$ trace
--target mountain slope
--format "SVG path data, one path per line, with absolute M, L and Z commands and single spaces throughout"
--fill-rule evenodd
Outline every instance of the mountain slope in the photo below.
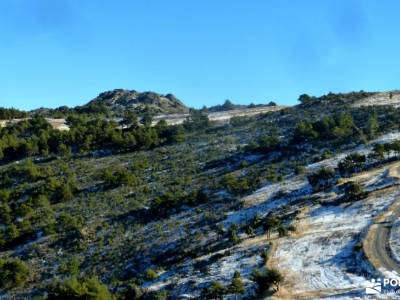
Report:
M 215 299 L 248 299 L 264 293 L 273 294 L 277 285 L 263 285 L 271 268 L 275 268 L 283 276 L 278 295 L 286 298 L 315 299 L 324 296 L 349 299 L 363 296 L 362 283 L 378 273 L 363 255 L 362 240 L 374 217 L 398 199 L 397 169 L 400 158 L 399 142 L 395 143 L 400 137 L 400 109 L 389 106 L 354 107 L 353 102 L 372 95 L 363 93 L 345 94 L 330 94 L 295 106 L 250 116 L 237 116 L 228 123 L 209 122 L 200 114 L 188 124 L 173 126 L 145 126 L 121 128 L 102 115 L 90 118 L 72 114 L 69 131 L 54 131 L 44 119 L 34 118 L 20 124 L 0 129 L 0 148 L 2 155 L 0 169 L 0 272 L 7 266 L 19 275 L 18 283 L 0 278 L 0 298 L 25 299 L 41 296 L 62 294 L 68 300 L 88 280 L 101 291 L 108 290 L 117 299 Z M 346 157 L 356 151 L 358 155 Z

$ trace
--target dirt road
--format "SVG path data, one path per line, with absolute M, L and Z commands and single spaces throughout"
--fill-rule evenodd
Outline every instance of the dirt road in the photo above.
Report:
M 400 265 L 392 256 L 389 244 L 390 231 L 393 225 L 394 221 L 400 217 L 400 200 L 399 200 L 391 206 L 387 212 L 377 218 L 375 223 L 371 227 L 364 242 L 364 250 L 368 258 L 376 269 L 380 270 L 383 268 L 388 271 L 395 271 L 400 275 Z

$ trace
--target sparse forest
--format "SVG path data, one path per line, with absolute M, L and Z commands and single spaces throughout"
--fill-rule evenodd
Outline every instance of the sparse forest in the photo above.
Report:
M 296 218 L 301 210 L 283 206 L 265 215 L 253 214 L 235 223 L 229 218 L 247 211 L 246 199 L 261 188 L 284 183 L 288 177 L 305 178 L 315 193 L 337 189 L 342 203 L 349 203 L 365 199 L 368 194 L 359 183 L 353 181 L 340 185 L 339 180 L 399 158 L 400 148 L 398 141 L 373 145 L 371 154 L 350 153 L 338 162 L 337 168 L 321 168 L 311 173 L 307 166 L 369 142 L 380 135 L 399 129 L 400 109 L 388 106 L 353 107 L 352 103 L 371 94 L 361 92 L 345 94 L 331 94 L 318 98 L 305 95 L 300 96 L 300 105 L 249 117 L 234 117 L 227 123 L 210 122 L 205 110 L 192 110 L 182 125 L 169 125 L 163 120 L 152 126 L 153 114 L 148 112 L 124 112 L 118 120 L 108 106 L 96 104 L 75 108 L 63 108 L 33 113 L 4 109 L 0 110 L 0 119 L 28 118 L 0 129 L 0 290 L 16 299 L 42 297 L 48 299 L 176 299 L 187 289 L 197 297 L 208 299 L 231 299 L 278 292 L 285 279 L 282 270 L 267 267 L 272 237 L 285 238 L 297 231 Z M 239 265 L 227 273 L 215 275 L 214 268 L 235 254 L 244 243 L 257 237 L 265 239 L 265 243 L 240 254 L 244 260 L 254 256 L 257 263 L 241 269 Z M 70 129 L 62 132 L 51 127 L 44 117 L 66 117 Z M 271 194 L 271 202 L 288 197 L 300 197 L 300 202 L 313 203 L 313 199 L 280 191 Z M 206 274 L 202 284 L 193 283 L 194 274 Z M 238 109 L 228 102 L 211 110 Z M 190 281 L 184 281 L 186 269 L 190 270 Z M 152 288 L 154 283 L 166 281 L 160 288 Z

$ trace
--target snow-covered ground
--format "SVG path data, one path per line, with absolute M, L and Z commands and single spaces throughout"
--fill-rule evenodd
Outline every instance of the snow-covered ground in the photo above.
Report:
M 208 254 L 194 260 L 188 259 L 185 263 L 166 273 L 164 273 L 156 280 L 145 285 L 145 287 L 151 290 L 157 290 L 169 284 L 174 284 L 174 296 L 184 295 L 191 296 L 195 298 L 199 296 L 198 292 L 214 281 L 218 281 L 228 286 L 235 271 L 239 271 L 246 286 L 246 293 L 249 295 L 255 292 L 256 284 L 250 280 L 252 271 L 263 265 L 261 254 L 268 248 L 270 243 L 269 239 L 265 234 L 251 238 L 246 237 L 241 243 L 230 248 Z M 242 199 L 246 208 L 227 215 L 225 219 L 221 223 L 226 230 L 233 224 L 243 225 L 249 222 L 257 212 L 261 217 L 269 212 L 274 211 L 311 192 L 311 189 L 306 179 L 300 176 L 290 178 L 284 182 L 268 185 L 258 190 L 251 195 L 247 196 Z
M 223 223 L 224 227 L 226 228 L 233 224 L 241 224 L 249 222 L 256 214 L 263 216 L 272 211 L 289 204 L 301 196 L 311 193 L 311 187 L 304 176 L 294 176 L 296 177 L 291 177 L 282 182 L 268 185 L 261 188 L 250 195 L 243 198 L 244 209 L 229 214 Z
M 247 295 L 254 294 L 256 288 L 255 283 L 249 279 L 253 270 L 262 266 L 262 259 L 260 255 L 265 249 L 268 243 L 265 239 L 261 241 L 254 237 L 254 241 L 250 239 L 233 247 L 202 256 L 193 260 L 189 259 L 181 265 L 167 272 L 160 274 L 160 277 L 152 282 L 149 282 L 143 286 L 149 290 L 158 290 L 170 284 L 174 284 L 174 288 L 170 296 L 179 298 L 184 295 L 191 299 L 197 299 L 200 295 L 201 290 L 206 287 L 212 282 L 218 281 L 228 287 L 235 271 L 239 271 L 246 288 Z M 227 298 L 234 299 L 233 294 L 232 296 Z
M 400 92 L 398 91 L 394 91 L 390 92 L 384 92 L 375 94 L 368 97 L 360 100 L 354 103 L 353 106 L 356 107 L 368 106 L 385 105 L 389 105 L 395 107 L 399 107 L 400 105 Z
M 370 142 L 369 144 L 381 143 L 385 143 L 394 141 L 395 140 L 400 139 L 400 132 L 393 132 L 386 134 Z
M 329 206 L 325 207 L 317 206 L 313 207 L 302 221 L 296 224 L 300 235 L 279 240 L 271 262 L 280 270 L 284 270 L 292 293 L 300 295 L 307 294 L 316 299 L 323 295 L 329 295 L 339 299 L 354 299 L 355 294 L 362 298 L 365 294 L 364 289 L 368 279 L 374 272 L 372 268 L 360 255 L 354 248 L 360 241 L 374 217 L 380 212 L 385 210 L 396 198 L 400 193 L 396 192 L 391 194 L 379 197 L 374 197 L 345 206 Z
M 320 168 L 325 167 L 333 168 L 337 167 L 338 162 L 344 158 L 349 154 L 357 152 L 361 154 L 368 155 L 372 150 L 374 144 L 380 143 L 380 144 L 392 142 L 396 140 L 400 139 L 400 132 L 391 132 L 369 142 L 365 145 L 361 145 L 352 150 L 343 152 L 333 156 L 333 157 L 311 164 L 305 168 L 309 171 L 313 171 Z
M 343 183 L 346 181 L 354 181 L 360 183 L 363 187 L 365 191 L 373 191 L 394 185 L 399 183 L 400 179 L 399 170 L 400 166 L 400 162 L 393 162 L 393 163 L 386 165 L 381 166 L 375 169 L 370 170 L 359 173 L 354 175 L 350 178 L 342 178 L 341 181 Z
M 58 119 L 50 118 L 46 118 L 47 122 L 55 129 L 62 131 L 67 131 L 70 129 L 68 125 L 67 124 L 65 119 Z M 30 119 L 28 118 L 24 118 L 22 119 L 2 120 L 0 120 L 0 127 L 3 127 L 21 122 L 22 121 Z
M 250 108 L 246 108 L 230 110 L 218 112 L 214 112 L 208 113 L 208 117 L 210 121 L 223 122 L 227 122 L 233 117 L 254 116 L 260 114 L 281 110 L 287 106 L 261 106 L 263 107 Z M 166 114 L 160 115 L 154 117 L 153 121 L 153 125 L 157 124 L 157 122 L 161 120 L 165 120 L 169 125 L 175 125 L 182 124 L 187 118 L 190 114 Z
M 312 192 L 305 175 L 287 177 L 283 182 L 268 185 L 243 198 L 243 209 L 227 214 L 220 224 L 227 230 L 232 224 L 245 225 L 257 214 L 261 216 L 281 210 L 302 208 L 302 213 L 295 225 L 297 232 L 293 235 L 275 240 L 268 265 L 279 269 L 285 276 L 284 290 L 289 296 L 285 299 L 319 299 L 326 296 L 330 299 L 366 299 L 365 290 L 370 278 L 377 274 L 360 250 L 361 242 L 374 218 L 389 207 L 400 195 L 400 191 L 392 190 L 380 193 L 374 192 L 369 198 L 350 204 L 322 206 L 316 204 L 304 206 L 299 204 Z M 265 235 L 260 235 L 253 238 L 246 237 L 241 243 L 230 248 L 214 252 L 195 259 L 189 259 L 170 271 L 160 274 L 160 278 L 145 285 L 148 289 L 157 290 L 170 284 L 174 285 L 173 296 L 185 295 L 195 298 L 199 296 L 199 291 L 214 281 L 219 281 L 225 285 L 229 284 L 235 271 L 239 271 L 249 293 L 255 290 L 255 284 L 250 279 L 251 272 L 262 265 L 261 252 L 270 246 L 271 239 Z M 347 180 L 358 180 L 367 191 L 374 191 L 398 182 L 399 161 L 388 165 L 355 175 Z M 386 143 L 400 138 L 400 133 L 392 133 L 383 136 L 364 146 L 360 146 L 356 151 L 367 154 L 375 143 Z M 308 169 L 329 165 L 335 167 L 340 158 L 344 157 L 349 153 L 342 153 L 334 158 L 309 166 Z M 400 224 L 397 231 L 392 231 L 393 239 L 400 240 Z M 387 299 L 386 295 L 379 295 L 378 299 Z M 400 257 L 400 242 L 396 247 Z M 333 192 L 333 197 L 338 196 Z
M 393 225 L 391 230 L 389 243 L 390 247 L 392 253 L 394 258 L 400 263 L 400 219 L 393 224 Z

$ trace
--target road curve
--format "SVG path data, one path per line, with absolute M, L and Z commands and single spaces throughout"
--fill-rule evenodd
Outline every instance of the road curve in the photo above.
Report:
M 400 199 L 390 207 L 386 213 L 382 215 L 376 220 L 375 224 L 371 225 L 369 231 L 363 244 L 364 251 L 369 260 L 376 269 L 380 270 L 383 268 L 388 271 L 395 271 L 400 275 L 400 264 L 393 257 L 389 246 L 389 242 L 390 232 L 393 225 L 394 221 L 400 217 Z

